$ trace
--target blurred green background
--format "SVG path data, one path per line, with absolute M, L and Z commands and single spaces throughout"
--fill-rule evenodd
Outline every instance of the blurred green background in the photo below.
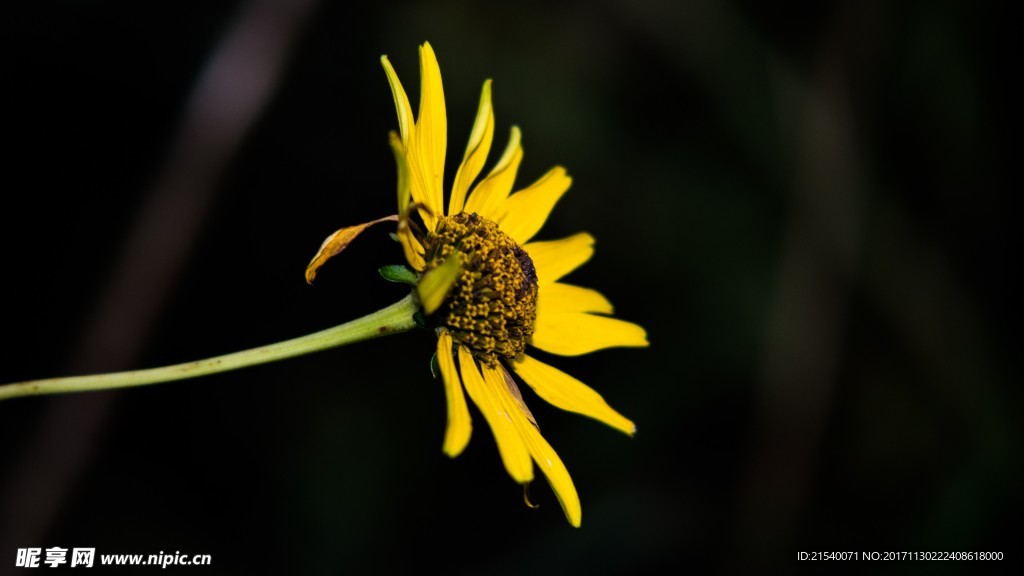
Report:
M 465 146 L 483 79 L 493 77 L 497 148 L 520 125 L 526 154 L 516 183 L 524 186 L 558 163 L 575 179 L 540 235 L 552 239 L 587 229 L 598 239 L 595 257 L 569 280 L 599 289 L 616 304 L 616 315 L 646 326 L 652 346 L 550 361 L 589 384 L 639 426 L 635 439 L 545 404 L 524 387 L 527 401 L 575 479 L 583 505 L 583 528 L 570 529 L 545 482 L 533 484 L 534 511 L 504 471 L 482 417 L 465 454 L 451 461 L 440 450 L 445 418 L 443 387 L 428 372 L 433 336 L 421 331 L 186 383 L 74 396 L 21 399 L 0 403 L 0 572 L 9 573 L 17 547 L 96 547 L 98 553 L 210 553 L 210 573 L 404 573 L 435 568 L 458 574 L 635 574 L 673 567 L 742 574 L 817 568 L 940 573 L 1002 571 L 1009 563 L 811 564 L 796 562 L 798 551 L 1001 551 L 1010 559 L 1020 551 L 1021 405 L 1014 212 L 1009 207 L 1019 179 L 1009 143 L 1018 102 L 1006 79 L 1016 76 L 1016 26 L 991 5 L 949 2 L 681 2 L 363 3 L 262 1 L 137 3 L 123 1 L 62 1 L 20 6 L 7 16 L 5 197 L 0 239 L 5 289 L 0 382 L 177 363 L 281 340 L 337 324 L 401 299 L 404 289 L 377 278 L 376 267 L 403 259 L 382 228 L 368 232 L 308 287 L 302 271 L 323 238 L 333 230 L 394 212 L 394 163 L 385 137 L 397 122 L 379 55 L 388 54 L 415 104 L 418 99 L 417 45 L 429 40 L 441 61 L 449 122 L 448 183 Z

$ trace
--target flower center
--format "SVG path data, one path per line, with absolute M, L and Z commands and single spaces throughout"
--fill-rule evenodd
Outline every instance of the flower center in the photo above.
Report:
M 434 316 L 452 335 L 456 341 L 469 347 L 478 360 L 493 366 L 499 355 L 508 358 L 516 358 L 524 351 L 527 339 L 533 334 L 538 290 L 535 268 L 528 254 L 493 222 L 473 213 L 460 213 L 449 217 L 441 217 L 435 231 L 425 241 L 425 252 L 428 271 L 438 266 L 449 256 L 457 251 L 463 261 L 460 273 L 446 299 Z

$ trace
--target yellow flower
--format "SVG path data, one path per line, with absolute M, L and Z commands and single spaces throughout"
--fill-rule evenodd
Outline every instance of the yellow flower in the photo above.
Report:
M 509 370 L 526 382 L 541 398 L 559 408 L 591 417 L 632 436 L 636 426 L 609 406 L 597 392 L 571 376 L 524 353 L 527 345 L 556 355 L 575 356 L 614 346 L 646 347 L 646 332 L 638 325 L 609 317 L 613 306 L 599 292 L 559 281 L 592 257 L 594 238 L 585 232 L 555 241 L 531 241 L 572 182 L 563 167 L 556 167 L 529 186 L 513 193 L 514 180 L 523 155 L 519 130 L 513 126 L 506 149 L 490 172 L 478 182 L 495 134 L 490 81 L 485 81 L 469 141 L 444 210 L 443 176 L 447 142 L 447 120 L 439 66 L 429 42 L 420 47 L 421 94 L 415 119 L 408 97 L 386 55 L 381 58 L 396 104 L 399 132 L 389 135 L 398 165 L 398 216 L 340 230 L 328 238 L 306 272 L 310 281 L 324 261 L 339 252 L 366 227 L 381 221 L 398 221 L 398 236 L 409 265 L 418 273 L 417 293 L 429 324 L 437 333 L 437 361 L 446 392 L 448 416 L 442 451 L 451 457 L 459 455 L 469 442 L 472 426 L 464 389 L 490 426 L 505 468 L 514 481 L 525 485 L 533 480 L 535 462 L 549 482 L 572 526 L 580 526 L 581 509 L 576 489 L 562 461 L 541 434 Z M 423 226 L 413 220 L 414 211 Z

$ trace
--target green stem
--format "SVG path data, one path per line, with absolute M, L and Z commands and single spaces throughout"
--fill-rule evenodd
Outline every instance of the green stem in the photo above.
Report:
M 139 386 L 192 378 L 285 359 L 398 332 L 407 331 L 417 326 L 413 316 L 419 310 L 419 303 L 411 292 L 407 297 L 392 305 L 363 317 L 338 326 L 304 336 L 251 349 L 191 362 L 149 369 L 93 375 L 45 379 L 0 385 L 0 400 L 24 396 L 90 391 Z

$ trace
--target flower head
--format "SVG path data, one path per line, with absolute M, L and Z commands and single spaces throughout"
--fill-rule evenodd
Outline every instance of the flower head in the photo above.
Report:
M 575 356 L 614 346 L 646 347 L 646 332 L 638 325 L 609 317 L 613 306 L 597 291 L 559 281 L 592 257 L 594 240 L 587 232 L 552 241 L 531 241 L 572 182 L 564 169 L 557 166 L 530 185 L 513 193 L 514 182 L 523 154 L 520 131 L 513 126 L 506 148 L 488 174 L 480 179 L 495 134 L 490 81 L 484 83 L 475 121 L 445 208 L 443 182 L 447 140 L 447 120 L 439 65 L 429 43 L 420 46 L 421 89 L 418 114 L 414 115 L 407 94 L 386 55 L 381 59 L 395 100 L 399 131 L 389 136 L 398 167 L 398 215 L 335 232 L 324 243 L 306 271 L 310 281 L 324 261 L 344 249 L 364 228 L 382 221 L 398 221 L 397 234 L 409 266 L 417 273 L 416 289 L 429 325 L 437 334 L 437 361 L 446 392 L 448 416 L 442 451 L 453 458 L 461 453 L 470 439 L 472 427 L 464 390 L 490 426 L 506 471 L 517 482 L 525 485 L 534 479 L 534 462 L 546 477 L 572 526 L 580 526 L 581 510 L 577 492 L 564 464 L 542 435 L 516 384 L 515 374 L 545 400 L 560 408 L 591 417 L 632 436 L 635 425 L 610 407 L 597 392 L 571 376 L 527 354 L 528 346 L 556 355 Z

